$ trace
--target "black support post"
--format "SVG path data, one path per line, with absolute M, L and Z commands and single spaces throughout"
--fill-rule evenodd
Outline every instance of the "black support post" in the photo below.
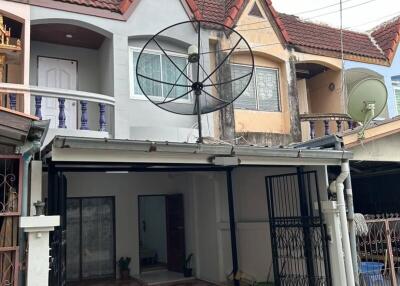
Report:
M 233 192 L 232 183 L 232 176 L 231 171 L 233 170 L 227 170 L 226 172 L 227 186 L 228 196 L 229 214 L 230 234 L 231 242 L 232 264 L 233 267 L 232 272 L 233 276 L 234 286 L 238 286 L 240 285 L 239 280 L 236 280 L 236 275 L 238 271 L 238 257 L 237 252 L 236 229 L 235 219 L 234 204 Z

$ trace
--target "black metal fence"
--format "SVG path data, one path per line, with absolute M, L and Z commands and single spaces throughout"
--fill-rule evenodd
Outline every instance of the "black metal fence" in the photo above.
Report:
M 270 226 L 273 265 L 275 285 L 331 285 L 330 270 L 325 227 L 322 220 L 318 187 L 316 172 L 303 172 L 299 169 L 298 173 L 266 177 L 269 222 Z

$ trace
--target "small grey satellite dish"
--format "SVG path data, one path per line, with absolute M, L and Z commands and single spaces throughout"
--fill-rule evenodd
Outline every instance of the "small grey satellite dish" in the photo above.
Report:
M 364 133 L 370 122 L 375 118 L 380 115 L 386 106 L 387 102 L 388 94 L 385 84 L 381 80 L 372 78 L 368 78 L 360 81 L 352 87 L 349 93 L 348 102 L 348 112 L 352 119 L 363 124 L 362 128 L 359 132 L 359 137 L 360 139 L 364 138 Z

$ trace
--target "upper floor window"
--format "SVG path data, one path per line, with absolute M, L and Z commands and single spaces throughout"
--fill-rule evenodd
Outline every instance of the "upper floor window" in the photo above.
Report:
M 269 68 L 259 67 L 255 67 L 252 79 L 249 85 L 241 96 L 234 103 L 235 108 L 242 109 L 256 110 L 272 112 L 280 112 L 279 85 L 279 77 L 278 70 Z M 237 78 L 251 72 L 251 66 L 233 64 L 232 67 L 232 78 Z M 239 92 L 245 88 L 242 85 L 245 81 L 235 81 L 232 87 Z
M 181 75 L 180 70 L 185 72 L 189 77 L 189 68 L 187 63 L 187 59 L 184 55 L 167 53 L 170 59 L 164 54 L 152 51 L 151 50 L 142 52 L 141 61 L 140 73 L 144 76 L 155 80 L 143 78 L 141 79 L 140 84 L 146 95 L 172 99 L 181 95 L 188 91 L 187 87 L 178 85 L 188 85 L 188 79 Z M 131 93 L 135 96 L 143 96 L 143 92 L 139 86 L 136 71 L 137 61 L 140 53 L 139 49 L 131 48 L 131 59 L 132 63 L 131 68 Z M 171 60 L 179 67 L 177 69 L 171 61 Z M 188 99 L 188 96 L 187 96 L 181 99 Z

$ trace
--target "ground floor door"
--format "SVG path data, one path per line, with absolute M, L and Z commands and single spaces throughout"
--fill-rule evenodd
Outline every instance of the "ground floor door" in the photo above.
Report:
M 166 197 L 166 206 L 167 228 L 167 243 L 168 265 L 168 270 L 176 272 L 183 272 L 184 265 L 185 261 L 185 240 L 184 217 L 184 210 L 183 195 L 179 194 L 175 195 L 170 195 Z
M 142 272 L 152 270 L 166 269 L 170 271 L 182 273 L 183 271 L 185 259 L 185 238 L 184 217 L 183 194 L 175 194 L 173 195 L 148 195 L 139 197 L 139 234 L 140 264 Z
M 72 90 L 77 90 L 77 62 L 73 60 L 69 60 L 44 57 L 38 57 L 38 86 L 53 88 L 58 88 Z M 57 128 L 59 124 L 60 106 L 62 105 L 65 116 L 65 127 L 71 129 L 77 129 L 77 102 L 73 100 L 69 100 L 61 101 L 56 98 L 43 97 L 41 101 L 41 105 L 42 119 L 50 119 L 50 128 Z
M 299 168 L 297 173 L 266 177 L 266 182 L 268 210 L 272 251 L 272 256 L 275 286 L 292 285 L 306 286 L 323 285 L 331 285 L 329 260 L 327 248 L 327 240 L 326 231 L 322 219 L 318 186 L 316 172 L 304 172 Z
M 86 198 L 67 198 L 66 213 L 67 218 L 66 223 L 66 269 L 67 281 L 75 281 L 104 278 L 115 278 L 116 274 L 115 239 L 115 223 L 114 197 L 90 197 Z

